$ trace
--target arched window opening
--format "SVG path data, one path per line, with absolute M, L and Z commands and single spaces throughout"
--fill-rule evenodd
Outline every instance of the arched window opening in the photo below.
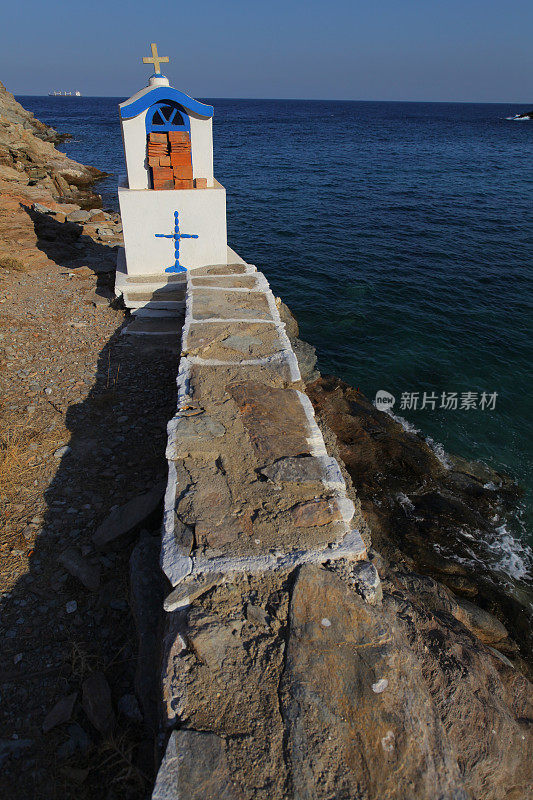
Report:
M 163 100 L 155 104 L 148 112 L 146 118 L 146 127 L 147 133 L 154 132 L 164 132 L 180 130 L 183 131 L 190 131 L 190 126 L 189 117 L 179 105 L 173 101 L 165 101 Z

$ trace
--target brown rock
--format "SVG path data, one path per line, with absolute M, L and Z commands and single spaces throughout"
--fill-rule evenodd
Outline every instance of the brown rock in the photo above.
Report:
M 55 727 L 69 721 L 71 719 L 72 713 L 78 694 L 76 692 L 61 698 L 53 707 L 44 719 L 42 727 L 44 733 L 47 733 Z
M 458 597 L 456 601 L 456 606 L 452 612 L 455 618 L 457 619 L 476 635 L 481 641 L 487 644 L 496 646 L 508 637 L 508 633 L 504 625 L 497 619 L 493 615 L 467 600 Z
M 71 575 L 78 579 L 85 587 L 93 591 L 98 589 L 100 582 L 100 570 L 98 566 L 92 564 L 85 558 L 81 554 L 77 547 L 71 546 L 64 551 L 59 557 L 59 561 Z
M 102 672 L 94 672 L 83 682 L 82 689 L 82 706 L 89 720 L 98 731 L 103 734 L 108 734 L 113 728 L 115 721 L 115 717 L 111 702 L 111 694 L 108 682 Z
M 293 519 L 295 527 L 303 527 L 322 526 L 341 519 L 340 513 L 337 507 L 330 501 L 326 500 L 314 500 L 298 504 L 291 509 Z
M 310 454 L 308 440 L 309 428 L 307 419 L 297 394 L 294 390 L 267 387 L 263 384 L 249 381 L 228 385 L 227 390 L 236 403 L 252 444 L 258 455 L 264 461 L 271 461 L 288 456 L 297 456 L 303 454 Z
M 186 577 L 167 597 L 164 602 L 164 607 L 165 611 L 170 612 L 188 607 L 193 601 L 207 592 L 223 580 L 223 576 L 219 573 L 207 573 L 198 577 Z
M 165 484 L 161 483 L 145 494 L 133 498 L 127 503 L 114 511 L 100 524 L 92 538 L 95 545 L 101 549 L 122 536 L 127 534 L 146 520 L 156 509 L 160 503 L 165 490 Z
M 419 664 L 402 641 L 394 623 L 374 607 L 369 606 L 332 573 L 317 567 L 302 567 L 294 589 L 290 612 L 290 630 L 282 697 L 285 718 L 288 726 L 288 742 L 295 796 L 316 798 L 363 797 L 391 800 L 453 798 L 465 800 L 468 796 L 451 747 L 431 700 Z
M 183 729 L 172 733 L 168 743 L 166 753 L 160 768 L 152 796 L 152 800 L 173 800 L 177 798 L 187 798 L 187 800 L 243 800 L 243 795 L 235 784 L 227 762 L 224 739 L 212 733 Z

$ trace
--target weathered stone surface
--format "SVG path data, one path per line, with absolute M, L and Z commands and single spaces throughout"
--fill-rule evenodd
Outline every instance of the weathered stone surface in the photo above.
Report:
M 98 588 L 100 583 L 100 569 L 98 565 L 91 564 L 81 553 L 76 547 L 72 546 L 66 549 L 59 557 L 59 561 L 69 573 L 78 579 L 87 588 L 95 592 Z
M 243 796 L 233 782 L 226 756 L 226 749 L 224 739 L 212 733 L 183 729 L 171 733 L 163 761 L 160 768 L 151 800 L 243 800 Z
M 200 444 L 206 442 L 225 436 L 226 430 L 223 425 L 205 413 L 200 415 L 189 417 L 177 417 L 173 428 L 172 441 L 171 447 L 173 451 L 173 457 L 179 457 L 179 453 L 185 453 L 197 449 Z
M 223 580 L 223 576 L 219 573 L 209 573 L 199 577 L 185 578 L 166 598 L 164 604 L 165 611 L 170 612 L 188 607 L 193 601 L 207 592 L 217 584 Z
M 255 348 L 263 345 L 261 340 L 258 336 L 233 334 L 226 337 L 222 342 L 223 346 L 241 353 L 251 355 L 255 355 L 256 351 Z
M 331 572 L 315 567 L 302 567 L 291 600 L 289 638 L 282 699 L 288 730 L 288 750 L 295 796 L 319 798 L 345 797 L 392 798 L 433 800 L 437 797 L 463 799 L 468 797 L 450 746 L 433 706 L 419 667 L 407 648 L 401 649 L 398 634 L 390 620 L 367 605 Z M 388 680 L 387 689 L 379 694 L 371 686 L 382 680 Z
M 259 457 L 266 461 L 270 461 L 289 456 L 310 455 L 309 442 L 309 427 L 307 417 L 295 391 L 278 389 L 250 381 L 227 385 L 227 390 L 236 403 L 252 444 Z
M 89 720 L 98 731 L 103 734 L 108 734 L 113 728 L 115 721 L 115 717 L 111 702 L 111 694 L 108 682 L 102 672 L 97 671 L 93 673 L 83 682 L 82 689 L 82 706 Z
M 192 316 L 194 320 L 217 319 L 256 319 L 267 320 L 272 319 L 270 309 L 265 294 L 261 292 L 246 292 L 214 290 L 196 288 L 193 292 L 192 309 Z
M 67 222 L 73 222 L 80 223 L 88 221 L 92 215 L 89 212 L 81 209 L 70 212 L 67 216 Z
M 253 624 L 258 626 L 267 628 L 269 625 L 269 616 L 265 609 L 260 606 L 249 603 L 246 607 L 245 613 L 246 615 L 246 619 Z
M 276 304 L 281 321 L 285 324 L 286 333 L 291 341 L 299 336 L 299 327 L 297 321 L 286 304 L 278 297 L 276 300 Z
M 235 323 L 206 322 L 191 324 L 183 350 L 189 355 L 209 359 L 224 361 L 238 361 L 269 357 L 283 350 L 278 331 L 274 324 L 264 323 L 243 322 Z
M 525 678 L 484 646 L 449 614 L 449 595 L 433 581 L 420 583 L 421 595 L 412 592 L 420 584 L 406 580 L 405 587 L 397 581 L 395 573 L 385 566 L 383 606 L 369 606 L 351 588 L 351 566 L 342 579 L 329 570 L 302 566 L 291 597 L 288 647 L 281 694 L 288 737 L 288 750 L 295 796 L 392 798 L 430 800 L 436 797 L 506 799 L 520 800 L 527 796 L 533 773 L 529 753 L 533 741 L 527 720 L 531 714 L 533 691 Z
M 5 181 L 15 181 L 19 183 L 27 183 L 28 179 L 25 174 L 9 166 L 0 166 L 0 180 Z
M 467 600 L 463 598 L 456 598 L 456 605 L 452 612 L 455 618 L 461 622 L 479 638 L 482 642 L 496 646 L 508 637 L 508 633 L 504 625 L 491 614 Z
M 174 532 L 176 552 L 181 556 L 186 556 L 190 555 L 194 542 L 194 530 L 181 521 L 177 513 L 175 516 Z
M 356 590 L 364 599 L 368 603 L 372 605 L 381 603 L 383 595 L 381 582 L 375 565 L 368 561 L 361 561 L 353 564 L 351 568 L 351 574 Z
M 194 276 L 209 275 L 215 276 L 222 275 L 240 275 L 246 273 L 250 268 L 248 264 L 237 264 L 211 265 L 198 268 L 194 270 Z
M 161 501 L 166 487 L 162 484 L 158 484 L 153 490 L 134 498 L 124 505 L 112 512 L 100 525 L 93 536 L 93 542 L 97 547 L 102 548 L 124 535 L 130 532 L 145 521 L 156 509 Z
M 287 610 L 287 593 L 282 590 L 282 578 L 267 575 L 259 577 L 249 576 L 234 576 L 230 582 L 218 585 L 191 605 L 184 620 L 182 615 L 168 615 L 168 624 L 174 628 L 168 639 L 175 641 L 181 633 L 190 647 L 178 655 L 170 648 L 164 655 L 163 695 L 170 722 L 178 717 L 181 725 L 214 733 L 225 739 L 231 776 L 242 789 L 244 797 L 256 800 L 270 800 L 291 797 L 287 791 L 287 773 L 283 758 L 283 727 L 278 698 L 279 678 L 283 664 L 284 632 Z M 244 618 L 243 607 L 252 603 L 268 611 L 270 623 L 267 627 Z
M 329 524 L 341 520 L 341 515 L 337 506 L 331 501 L 318 499 L 298 504 L 291 509 L 293 519 L 295 527 L 317 527 Z
M 243 645 L 239 634 L 242 628 L 242 622 L 230 619 L 223 625 L 218 619 L 212 620 L 206 618 L 199 630 L 189 635 L 190 646 L 198 659 L 210 670 L 214 672 L 223 669 L 226 660 L 239 660 L 243 657 L 241 652 Z
M 258 472 L 270 480 L 277 486 L 281 488 L 284 484 L 290 484 L 294 483 L 298 485 L 327 483 L 328 488 L 344 489 L 344 482 L 337 463 L 335 459 L 329 456 L 313 457 L 309 456 L 281 458 L 274 463 L 261 468 Z
M 59 725 L 63 724 L 71 719 L 72 713 L 78 694 L 77 691 L 64 697 L 60 698 L 50 711 L 46 716 L 43 722 L 42 728 L 44 733 L 47 733 L 51 730 Z
M 243 505 L 242 498 L 237 501 L 233 499 L 232 490 L 239 497 L 241 476 L 226 462 L 232 481 L 232 488 L 221 458 L 216 458 L 214 453 L 199 453 L 196 449 L 191 457 L 185 460 L 194 474 L 189 473 L 181 460 L 175 462 L 177 473 L 177 483 L 180 489 L 177 499 L 174 532 L 174 540 L 169 539 L 168 543 L 179 556 L 188 556 L 193 544 L 193 533 L 196 554 L 221 546 L 237 539 L 242 534 L 252 536 L 251 514 L 254 508 Z M 242 461 L 244 456 L 240 447 L 235 456 Z M 182 526 L 186 526 L 190 531 L 184 531 Z
M 57 150 L 53 145 L 63 138 L 52 128 L 39 121 L 16 101 L 0 82 L 0 181 L 5 180 L 12 189 L 22 190 L 23 198 L 51 207 L 53 200 L 52 195 L 60 195 L 81 202 L 88 202 L 96 205 L 101 204 L 101 199 L 86 188 L 105 174 L 96 169 L 79 164 Z
M 241 383 L 243 379 L 243 367 L 237 362 L 214 366 L 194 363 L 190 370 L 190 380 L 191 390 L 196 402 L 208 404 L 213 403 L 219 389 L 235 383 Z M 293 386 L 294 378 L 290 366 L 286 360 L 263 363 L 246 366 L 246 377 L 248 381 L 272 388 L 285 388 Z M 223 396 L 222 400 L 228 399 Z
M 196 270 L 191 275 L 191 284 L 193 288 L 208 287 L 242 288 L 253 289 L 257 288 L 259 273 L 254 273 L 249 275 L 231 276 L 227 275 L 219 277 L 215 276 L 196 276 Z
M 320 373 L 316 369 L 317 357 L 315 347 L 304 341 L 299 339 L 292 339 L 291 344 L 297 359 L 302 379 L 306 383 L 316 380 L 320 377 Z

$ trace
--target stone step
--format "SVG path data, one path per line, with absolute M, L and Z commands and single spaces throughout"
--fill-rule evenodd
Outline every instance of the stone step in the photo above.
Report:
M 148 336 L 166 336 L 175 339 L 181 338 L 181 332 L 183 324 L 183 316 L 167 317 L 144 317 L 138 318 L 136 314 L 134 319 L 127 327 L 123 329 L 122 333 L 127 335 Z
M 154 284 L 160 286 L 164 286 L 168 284 L 181 284 L 186 285 L 187 273 L 158 273 L 156 274 L 134 275 L 129 275 L 126 280 L 126 285 L 137 284 Z
M 127 302 L 126 300 L 126 305 L 132 314 L 145 313 L 146 315 L 167 316 L 171 317 L 175 315 L 183 315 L 185 305 L 183 301 L 173 303 L 169 301 L 167 302 L 153 302 L 143 303 Z
M 137 306 L 128 303 L 128 305 L 131 315 L 138 317 L 166 317 L 170 319 L 177 317 L 183 318 L 184 314 L 184 304 L 182 303 L 173 305 L 169 304 L 151 304 L 140 304 Z
M 127 304 L 130 302 L 144 302 L 155 301 L 159 302 L 163 301 L 180 302 L 184 302 L 185 298 L 185 288 L 179 287 L 163 287 L 159 288 L 144 290 L 134 289 L 136 290 L 127 289 L 124 293 L 124 300 Z

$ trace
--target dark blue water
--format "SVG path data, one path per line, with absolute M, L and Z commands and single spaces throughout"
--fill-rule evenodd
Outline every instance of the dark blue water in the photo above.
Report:
M 275 292 L 283 297 L 299 320 L 302 337 L 317 346 L 320 370 L 337 374 L 372 398 L 380 388 L 396 396 L 395 411 L 450 452 L 486 463 L 515 477 L 532 495 L 531 464 L 531 268 L 533 249 L 533 122 L 511 122 L 505 118 L 527 108 L 513 105 L 211 100 L 215 107 L 214 139 L 216 175 L 227 188 L 229 244 L 245 258 L 265 271 Z M 21 98 L 22 102 L 42 120 L 75 137 L 62 148 L 74 158 L 115 174 L 100 186 L 105 205 L 116 209 L 116 174 L 124 169 L 116 98 Z M 497 393 L 495 408 L 439 409 L 442 393 L 476 393 Z M 437 395 L 436 409 L 400 409 L 402 393 Z M 509 568 L 520 574 L 525 554 L 518 550 L 507 556 Z M 524 534 L 515 520 L 502 533 Z

